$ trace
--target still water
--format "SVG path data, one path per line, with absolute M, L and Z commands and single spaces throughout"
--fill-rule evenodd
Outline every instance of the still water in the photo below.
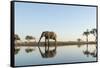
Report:
M 50 47 L 49 51 L 50 49 L 51 51 L 49 55 L 44 55 L 48 53 L 47 51 L 46 53 L 44 47 L 40 47 L 41 51 L 40 52 L 38 47 L 27 47 L 23 46 L 14 48 L 16 49 L 15 52 L 15 66 L 34 65 L 49 64 L 64 63 L 80 62 L 96 61 L 97 58 L 96 45 L 67 45 L 65 46 L 58 46 L 56 51 L 55 52 L 54 47 Z

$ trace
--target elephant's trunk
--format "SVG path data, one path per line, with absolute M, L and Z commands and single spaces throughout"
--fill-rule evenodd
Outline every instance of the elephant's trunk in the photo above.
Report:
M 41 38 L 41 36 L 37 44 L 38 47 L 41 54 L 41 50 L 39 46 L 39 45 Z
M 38 46 L 41 40 L 41 38 L 42 38 L 44 33 L 42 33 L 38 42 Z
M 38 46 L 40 42 L 42 37 L 41 36 L 38 42 Z

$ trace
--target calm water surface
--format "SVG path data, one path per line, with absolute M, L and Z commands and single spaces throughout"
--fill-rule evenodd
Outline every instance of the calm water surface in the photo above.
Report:
M 20 66 L 29 65 L 33 65 L 48 64 L 62 63 L 66 63 L 79 62 L 83 62 L 92 61 L 96 61 L 96 45 L 87 45 L 89 46 L 85 45 L 80 45 L 82 46 L 78 45 L 68 45 L 64 46 L 58 46 L 56 51 L 52 52 L 53 53 L 48 56 L 46 55 L 47 56 L 43 56 L 39 50 L 39 48 L 37 47 L 23 47 L 25 46 L 21 47 L 16 47 L 15 62 L 15 66 Z M 43 54 L 44 52 L 45 54 L 44 48 L 45 47 L 40 47 L 40 48 Z M 50 47 L 50 50 L 53 50 L 54 48 L 55 47 Z

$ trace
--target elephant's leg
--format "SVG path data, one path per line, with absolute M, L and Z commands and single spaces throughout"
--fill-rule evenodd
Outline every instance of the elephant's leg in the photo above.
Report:
M 55 51 L 57 47 L 57 42 L 55 38 Z
M 45 39 L 45 52 L 47 49 L 46 38 Z
M 48 38 L 48 52 L 49 50 L 49 49 L 50 43 Z

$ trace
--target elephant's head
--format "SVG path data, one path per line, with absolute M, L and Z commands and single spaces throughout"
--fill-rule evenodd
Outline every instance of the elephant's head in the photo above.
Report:
M 53 32 L 45 31 L 43 32 L 42 33 L 39 40 L 38 44 L 38 46 L 41 40 L 43 36 L 44 38 L 45 36 L 45 40 L 48 39 L 49 40 L 50 39 L 55 40 L 56 43 L 56 34 Z M 45 42 L 46 42 L 47 41 L 45 41 Z

